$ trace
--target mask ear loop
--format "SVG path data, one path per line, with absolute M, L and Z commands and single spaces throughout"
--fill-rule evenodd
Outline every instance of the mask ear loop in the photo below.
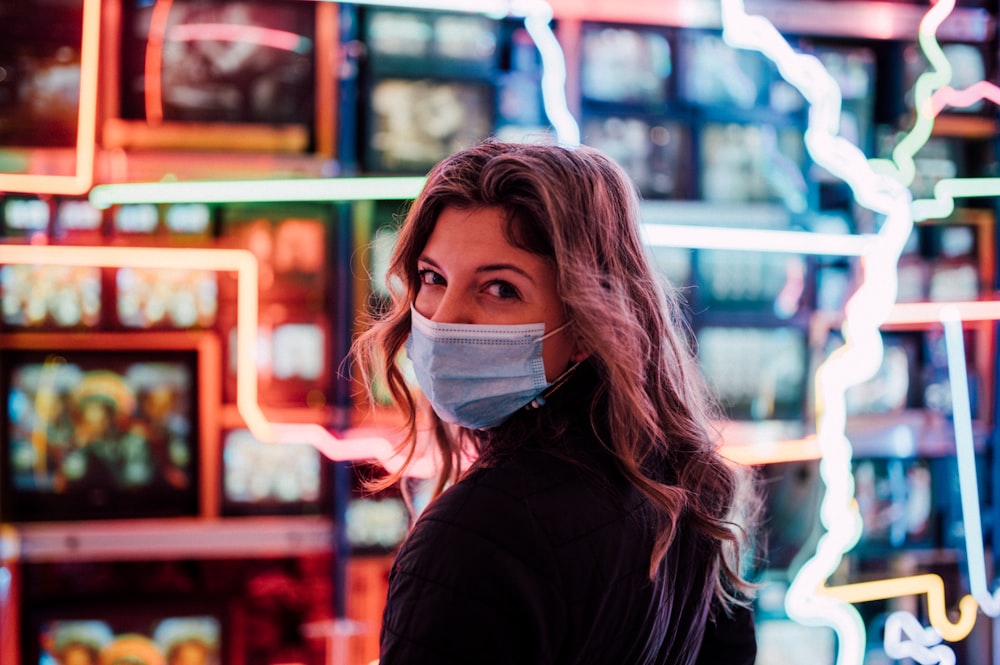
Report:
M 568 368 L 558 377 L 543 391 L 523 408 L 527 410 L 533 410 L 539 408 L 545 404 L 548 397 L 563 385 L 570 377 L 573 372 L 582 364 L 583 360 L 579 360 Z
M 546 399 L 566 382 L 572 373 L 582 362 L 582 360 L 577 362 L 568 368 L 537 396 L 523 408 L 527 410 L 533 410 L 541 407 L 546 403 Z M 539 337 L 536 341 L 541 341 L 558 333 L 570 326 L 573 320 L 569 319 L 563 324 Z

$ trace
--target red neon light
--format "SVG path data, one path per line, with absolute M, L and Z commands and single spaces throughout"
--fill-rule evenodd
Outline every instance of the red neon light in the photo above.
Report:
M 171 41 L 193 41 L 208 40 L 250 43 L 287 51 L 298 52 L 302 50 L 303 44 L 306 40 L 301 36 L 291 32 L 249 25 L 218 23 L 207 23 L 203 24 L 189 24 L 173 26 L 167 33 L 167 39 Z
M 172 0 L 156 0 L 151 14 L 144 67 L 145 97 L 145 110 L 147 123 L 158 124 L 163 121 L 162 96 L 162 58 L 163 46 Z

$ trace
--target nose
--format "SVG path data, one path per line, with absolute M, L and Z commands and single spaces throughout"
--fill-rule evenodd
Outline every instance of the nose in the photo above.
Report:
M 463 293 L 459 289 L 446 287 L 434 306 L 431 314 L 423 313 L 433 321 L 441 323 L 456 323 L 467 324 L 475 322 L 472 313 L 472 307 Z

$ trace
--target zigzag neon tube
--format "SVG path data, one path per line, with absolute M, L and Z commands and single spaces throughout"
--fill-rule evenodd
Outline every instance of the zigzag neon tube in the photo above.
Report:
M 861 664 L 865 650 L 865 628 L 858 611 L 845 601 L 819 592 L 860 536 L 861 522 L 853 495 L 853 479 L 850 467 L 851 447 L 843 431 L 846 423 L 845 389 L 871 376 L 879 367 L 882 352 L 879 325 L 888 313 L 896 295 L 896 262 L 912 227 L 909 192 L 897 181 L 876 175 L 860 150 L 838 135 L 841 101 L 839 88 L 818 60 L 795 52 L 767 18 L 747 15 L 741 0 L 722 0 L 723 37 L 732 46 L 759 51 L 774 62 L 782 76 L 802 93 L 809 104 L 809 122 L 804 138 L 812 159 L 851 186 L 858 203 L 886 216 L 882 228 L 862 256 L 863 281 L 846 306 L 844 328 L 845 344 L 819 368 L 816 378 L 817 410 L 817 435 L 822 456 L 820 475 L 826 487 L 819 517 L 826 531 L 817 544 L 816 553 L 803 564 L 786 594 L 786 609 L 792 618 L 804 624 L 833 627 L 838 637 L 838 664 Z
M 884 632 L 885 636 L 884 643 L 886 654 L 895 659 L 912 658 L 922 665 L 954 665 L 956 659 L 953 649 L 941 644 L 941 635 L 932 628 L 925 629 L 912 614 L 900 611 L 891 613 L 886 620 Z M 909 639 L 903 640 L 904 635 Z
M 933 130 L 934 118 L 931 99 L 935 90 L 942 88 L 950 82 L 952 77 L 952 68 L 936 37 L 937 30 L 954 9 L 955 0 L 937 0 L 921 21 L 918 31 L 918 41 L 922 51 L 930 64 L 932 69 L 920 75 L 914 85 L 914 97 L 915 125 L 897 145 L 892 154 L 892 161 L 880 160 L 871 160 L 877 170 L 885 170 L 892 173 L 904 186 L 910 186 L 915 176 L 915 168 L 914 155 L 925 145 Z

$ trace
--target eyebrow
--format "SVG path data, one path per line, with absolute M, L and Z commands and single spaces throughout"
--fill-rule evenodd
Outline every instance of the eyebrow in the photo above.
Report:
M 533 284 L 535 283 L 534 277 L 529 273 L 520 267 L 514 264 L 504 263 L 498 263 L 496 264 L 487 264 L 476 268 L 475 272 L 478 274 L 501 271 L 512 271 L 522 276 Z M 439 270 L 442 269 L 440 265 L 432 259 L 422 254 L 418 259 L 418 261 L 426 263 Z

